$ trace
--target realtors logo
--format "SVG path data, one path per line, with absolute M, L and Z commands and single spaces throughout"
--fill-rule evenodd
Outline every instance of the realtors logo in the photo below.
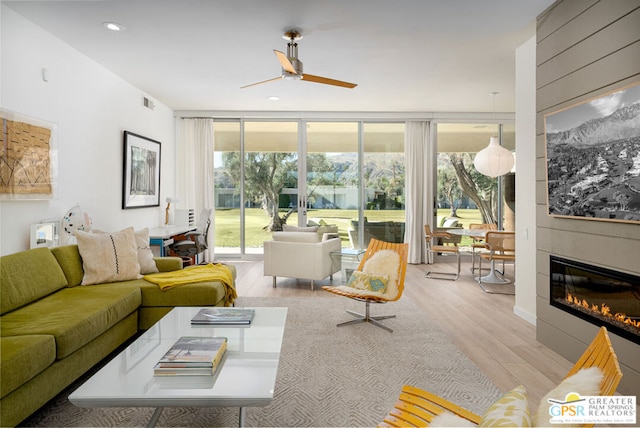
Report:
M 573 392 L 566 395 L 565 400 L 560 400 L 549 398 L 548 402 L 552 404 L 549 408 L 549 413 L 551 417 L 550 422 L 554 424 L 636 424 L 636 396 L 581 396 L 577 393 Z

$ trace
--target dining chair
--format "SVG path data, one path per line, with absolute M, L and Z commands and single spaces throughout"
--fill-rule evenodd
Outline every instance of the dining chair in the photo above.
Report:
M 460 265 L 461 267 L 460 252 L 458 246 L 461 239 L 461 235 L 454 235 L 447 232 L 432 232 L 429 225 L 424 225 L 425 238 L 426 242 L 428 264 L 435 262 L 435 254 L 444 254 L 455 255 L 457 259 L 457 270 L 455 273 L 445 272 L 429 271 L 425 273 L 425 278 L 436 279 L 457 280 L 460 275 Z M 443 243 L 439 244 L 433 244 L 433 239 L 439 239 Z
M 478 253 L 486 250 L 484 243 L 485 237 L 473 236 L 471 236 L 472 242 L 471 247 L 472 263 L 471 272 L 475 274 L 476 266 L 476 258 L 478 257 Z M 472 223 L 468 225 L 468 230 L 482 230 L 486 231 L 493 230 L 497 230 L 497 224 L 493 223 Z
M 505 267 L 505 262 L 515 262 L 515 232 L 505 231 L 488 231 L 485 236 L 484 245 L 488 251 L 479 253 L 479 271 L 482 272 L 482 260 L 486 260 L 490 262 L 491 273 L 495 272 L 495 261 L 502 261 L 503 269 L 500 275 L 504 275 Z M 494 294 L 515 294 L 512 292 L 491 290 L 483 286 L 483 277 L 480 273 L 477 278 L 479 285 L 484 292 Z

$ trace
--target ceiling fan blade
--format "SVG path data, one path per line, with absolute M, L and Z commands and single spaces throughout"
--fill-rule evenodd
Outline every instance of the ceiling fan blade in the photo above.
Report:
M 282 79 L 281 75 L 280 77 L 279 75 L 278 77 L 255 83 L 243 86 L 239 89 L 242 89 L 258 85 Z
M 293 74 L 297 74 L 297 72 L 288 58 L 283 52 L 277 50 L 273 50 L 276 55 L 283 69 L 288 72 Z
M 353 88 L 357 86 L 357 84 L 346 82 L 314 75 L 306 74 L 306 73 L 302 75 L 302 81 L 308 81 L 318 83 L 344 87 L 349 88 Z

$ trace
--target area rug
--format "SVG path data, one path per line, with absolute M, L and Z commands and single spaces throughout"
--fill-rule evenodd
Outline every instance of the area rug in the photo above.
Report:
M 500 391 L 461 351 L 454 346 L 444 332 L 407 298 L 391 303 L 372 306 L 372 314 L 397 314 L 397 318 L 383 320 L 395 332 L 391 333 L 367 323 L 336 328 L 336 323 L 352 319 L 346 310 L 364 311 L 364 304 L 327 293 L 327 297 L 239 298 L 237 306 L 274 306 L 289 307 L 274 398 L 269 406 L 246 409 L 246 425 L 252 427 L 363 427 L 376 426 L 392 408 L 404 384 L 410 384 L 433 392 L 477 413 L 481 413 L 500 395 Z M 82 382 L 77 382 L 24 422 L 29 426 L 146 426 L 153 412 L 151 408 L 107 408 L 85 409 L 76 407 L 67 401 L 67 395 Z M 157 426 L 238 426 L 238 408 L 165 408 Z

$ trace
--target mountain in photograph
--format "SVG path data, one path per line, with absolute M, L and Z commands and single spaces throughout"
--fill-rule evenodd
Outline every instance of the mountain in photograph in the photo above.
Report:
M 546 134 L 547 144 L 550 147 L 561 144 L 565 144 L 578 149 L 591 147 L 614 142 L 614 141 L 640 137 L 640 102 L 628 106 L 620 108 L 613 113 L 605 117 L 590 120 L 574 128 L 562 132 L 550 133 Z

